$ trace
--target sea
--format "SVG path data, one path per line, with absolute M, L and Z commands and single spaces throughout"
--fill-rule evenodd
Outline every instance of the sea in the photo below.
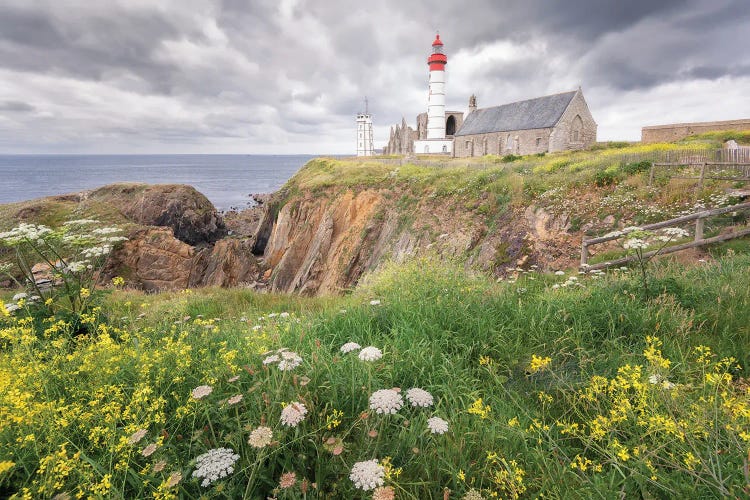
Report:
M 254 204 L 249 195 L 257 193 L 268 193 L 276 191 L 308 161 L 316 156 L 310 155 L 0 155 L 0 204 L 83 191 L 116 182 L 140 182 L 152 184 L 174 183 L 191 185 L 206 196 L 220 211 L 244 209 Z

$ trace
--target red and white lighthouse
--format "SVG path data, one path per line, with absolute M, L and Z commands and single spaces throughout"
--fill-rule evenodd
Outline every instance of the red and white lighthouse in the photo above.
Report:
M 426 139 L 414 141 L 414 152 L 418 154 L 441 154 L 452 153 L 453 141 L 446 138 L 445 86 L 445 67 L 447 63 L 447 57 L 444 52 L 444 46 L 438 33 L 432 44 L 432 51 L 427 61 L 429 68 L 429 87 L 427 121 L 427 130 Z
M 432 54 L 428 57 L 429 75 L 428 120 L 427 133 L 427 139 L 445 139 L 445 67 L 447 63 L 447 57 L 443 51 L 443 44 L 438 33 L 432 44 Z

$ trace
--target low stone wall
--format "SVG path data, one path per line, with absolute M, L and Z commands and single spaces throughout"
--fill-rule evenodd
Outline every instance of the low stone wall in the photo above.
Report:
M 642 127 L 642 143 L 672 142 L 680 140 L 691 135 L 699 134 L 712 131 L 737 130 L 750 130 L 750 119 L 741 119 L 737 120 L 706 122 L 684 123 Z

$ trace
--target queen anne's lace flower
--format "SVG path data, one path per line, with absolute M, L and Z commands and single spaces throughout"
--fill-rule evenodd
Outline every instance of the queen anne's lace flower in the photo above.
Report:
M 282 474 L 280 478 L 279 485 L 280 488 L 285 489 L 290 488 L 294 486 L 297 480 L 295 472 L 288 472 Z
M 261 362 L 265 365 L 271 364 L 279 362 L 281 358 L 277 355 L 272 355 L 268 356 Z
M 377 459 L 374 459 L 355 463 L 351 470 L 349 477 L 357 488 L 368 491 L 384 484 L 385 471 L 383 466 L 379 464 Z
M 267 446 L 271 444 L 273 433 L 269 427 L 261 426 L 251 432 L 247 443 L 256 448 L 262 448 Z
M 297 367 L 302 363 L 302 358 L 294 352 L 289 351 L 285 351 L 281 353 L 281 360 L 278 365 L 279 370 L 284 371 L 292 370 Z
M 230 397 L 226 402 L 230 405 L 234 405 L 238 403 L 243 399 L 243 395 L 241 394 L 237 394 L 237 395 Z
M 201 399 L 211 394 L 213 390 L 212 386 L 208 385 L 202 385 L 193 389 L 192 394 L 193 399 Z
M 131 444 L 135 444 L 141 441 L 146 435 L 148 431 L 145 429 L 139 429 L 131 435 L 128 439 L 128 443 Z
M 281 413 L 281 420 L 282 424 L 291 427 L 296 427 L 304 418 L 308 411 L 303 403 L 293 402 L 284 407 Z
M 645 240 L 638 238 L 630 238 L 623 243 L 623 249 L 646 249 L 649 245 Z
M 372 500 L 395 500 L 395 492 L 392 486 L 382 486 L 375 489 L 373 493 Z
M 348 342 L 341 346 L 340 351 L 345 354 L 356 350 L 360 349 L 361 347 L 358 343 L 354 342 Z
M 433 405 L 433 396 L 428 392 L 420 388 L 412 388 L 406 391 L 406 399 L 410 402 L 412 406 L 416 406 L 427 407 Z
M 431 417 L 427 422 L 427 426 L 431 433 L 436 434 L 443 434 L 448 431 L 448 422 L 438 417 Z
M 373 392 L 369 400 L 370 408 L 380 414 L 395 414 L 403 405 L 403 400 L 401 395 L 396 391 L 392 389 L 384 389 Z
M 382 356 L 382 351 L 378 348 L 371 346 L 363 348 L 360 352 L 358 356 L 360 360 L 365 361 L 374 361 L 379 360 Z
M 192 475 L 193 477 L 202 478 L 201 486 L 206 487 L 212 483 L 233 473 L 235 462 L 241 457 L 234 453 L 232 449 L 224 448 L 217 448 L 209 451 L 201 455 L 196 458 L 196 469 Z

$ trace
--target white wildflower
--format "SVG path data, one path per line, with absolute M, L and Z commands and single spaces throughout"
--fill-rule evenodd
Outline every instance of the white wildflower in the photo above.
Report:
M 396 390 L 390 389 L 381 389 L 373 393 L 369 399 L 369 405 L 372 410 L 379 414 L 395 414 L 403 405 L 403 398 Z
M 665 389 L 670 390 L 674 388 L 675 384 L 663 377 L 659 374 L 653 374 L 648 379 L 651 384 L 656 385 L 661 385 Z
M 208 385 L 202 385 L 197 387 L 192 390 L 191 394 L 194 399 L 201 399 L 211 394 L 213 390 L 212 386 Z
M 65 269 L 66 272 L 73 273 L 77 273 L 82 271 L 85 269 L 88 262 L 87 259 L 83 261 L 74 261 L 69 263 Z
M 420 388 L 412 388 L 406 391 L 406 399 L 414 406 L 427 407 L 433 405 L 433 396 L 428 392 Z
M 366 461 L 355 463 L 350 472 L 350 478 L 356 487 L 366 492 L 384 484 L 385 468 L 379 464 L 377 459 L 373 459 Z
M 281 421 L 284 426 L 295 427 L 304 420 L 304 418 L 308 411 L 303 403 L 295 402 L 290 403 L 284 407 L 281 413 Z
M 292 370 L 300 365 L 303 361 L 301 357 L 294 352 L 289 351 L 281 352 L 281 360 L 278 365 L 279 370 L 283 371 L 287 371 Z
M 262 448 L 267 446 L 271 443 L 273 435 L 272 431 L 269 427 L 261 426 L 251 432 L 247 443 L 256 448 Z
M 79 219 L 77 220 L 73 220 L 65 222 L 63 225 L 67 226 L 74 225 L 81 225 L 96 224 L 100 222 L 98 220 L 90 219 Z
M 683 238 L 689 236 L 689 232 L 685 229 L 673 227 L 664 228 L 660 231 L 667 236 L 673 238 Z
M 193 477 L 202 478 L 201 486 L 206 487 L 222 478 L 226 477 L 234 472 L 234 464 L 241 457 L 234 453 L 232 449 L 226 448 L 217 448 L 209 451 L 201 455 L 196 458 L 196 469 L 192 475 Z
M 627 250 L 628 249 L 646 249 L 649 245 L 645 240 L 638 238 L 632 238 L 627 240 L 623 244 L 623 248 Z
M 227 404 L 232 405 L 238 404 L 243 399 L 243 395 L 242 394 L 238 394 L 236 395 L 231 397 L 227 400 Z
M 26 293 L 20 292 L 22 293 L 18 293 L 13 296 L 12 301 L 17 302 L 20 300 L 25 299 L 26 299 L 28 295 Z
M 561 270 L 558 270 L 557 272 L 556 270 L 554 274 L 558 276 L 564 276 L 565 274 L 565 272 Z
M 361 349 L 361 345 L 355 342 L 348 342 L 341 346 L 340 351 L 345 354 L 356 350 Z
M 281 358 L 277 355 L 276 354 L 268 356 L 261 362 L 265 365 L 267 365 L 279 362 Z
M 145 429 L 139 429 L 131 435 L 128 439 L 128 443 L 131 444 L 135 444 L 142 440 L 147 434 L 148 431 Z
M 104 228 L 99 228 L 93 229 L 92 233 L 98 235 L 106 235 L 115 233 L 123 231 L 119 228 L 115 227 L 102 227 Z
M 279 314 L 280 319 L 281 318 L 288 318 L 290 315 L 291 314 L 287 312 L 283 312 Z
M 370 305 L 374 306 L 378 306 L 381 305 L 381 301 L 379 299 L 375 299 L 370 301 Z
M 365 361 L 374 361 L 379 360 L 382 356 L 382 352 L 380 349 L 373 346 L 364 347 L 360 352 L 358 356 L 360 360 Z
M 430 430 L 432 434 L 443 434 L 448 431 L 448 422 L 439 417 L 432 417 L 427 420 L 427 426 L 429 430 Z

